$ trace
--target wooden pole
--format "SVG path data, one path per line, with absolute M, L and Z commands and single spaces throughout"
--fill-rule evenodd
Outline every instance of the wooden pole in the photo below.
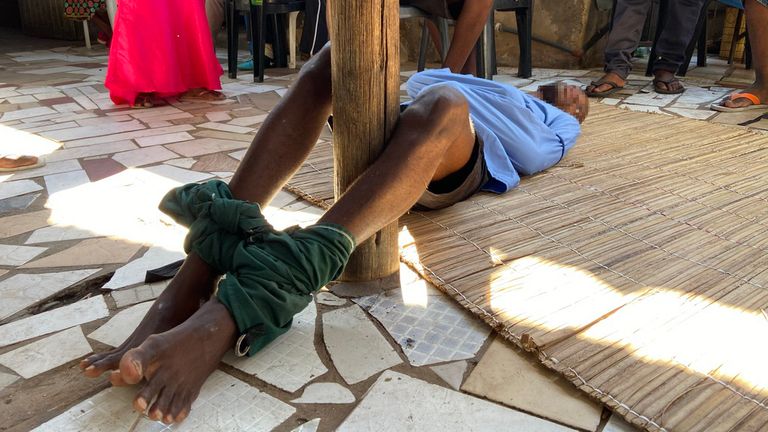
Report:
M 399 0 L 333 0 L 330 4 L 332 47 L 335 195 L 337 199 L 365 170 L 380 154 L 390 136 L 399 114 Z M 373 238 L 358 246 L 341 278 L 345 281 L 358 282 L 380 279 L 396 273 L 399 267 L 397 223 L 393 223 L 376 234 Z

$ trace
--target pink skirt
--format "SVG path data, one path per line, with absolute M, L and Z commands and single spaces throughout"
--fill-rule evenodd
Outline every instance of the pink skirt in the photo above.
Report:
M 193 88 L 203 88 L 211 90 L 221 89 L 220 76 L 224 72 L 215 55 L 203 0 L 120 0 L 117 10 L 105 84 L 114 103 L 133 105 L 138 93 L 154 93 L 161 97 L 177 95 Z

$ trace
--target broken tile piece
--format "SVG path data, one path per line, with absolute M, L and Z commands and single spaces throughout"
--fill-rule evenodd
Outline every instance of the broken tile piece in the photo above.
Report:
M 157 166 L 153 166 L 145 169 L 145 171 L 170 179 L 182 184 L 198 182 L 209 179 L 214 176 L 207 173 L 201 173 L 176 167 L 167 165 L 161 165 Z
M 32 212 L 0 218 L 0 238 L 5 238 L 10 237 L 43 227 L 48 225 L 48 218 L 51 214 L 51 210 L 41 210 L 39 211 Z
M 197 125 L 198 127 L 220 131 L 235 133 L 240 134 L 247 134 L 253 132 L 253 128 L 233 125 L 225 124 L 211 122 L 208 122 Z
M 220 371 L 214 371 L 203 386 L 188 418 L 182 423 L 171 428 L 159 423 L 142 418 L 137 425 L 136 432 L 159 431 L 195 431 L 218 432 L 243 431 L 267 431 L 272 430 L 293 415 L 296 409 L 269 395 L 259 391 L 248 384 Z M 137 387 L 126 387 L 111 387 L 76 405 L 65 412 L 35 429 L 36 432 L 59 432 L 64 430 L 86 432 L 117 431 L 128 431 L 138 416 L 132 406 L 132 401 L 136 394 Z
M 186 157 L 191 157 L 239 149 L 245 148 L 249 146 L 249 142 L 211 138 L 202 138 L 191 141 L 179 142 L 165 146 L 174 152 Z
M 170 161 L 165 161 L 165 165 L 166 164 L 182 168 L 190 168 L 197 162 L 195 159 L 191 158 L 177 158 L 179 159 L 168 160 Z
M 106 323 L 96 330 L 88 335 L 89 338 L 103 343 L 112 347 L 116 347 L 123 343 L 132 333 L 139 324 L 154 302 L 150 301 L 136 305 L 119 312 Z
M 346 404 L 355 402 L 355 398 L 351 391 L 339 384 L 335 383 L 316 383 L 308 385 L 301 397 L 291 401 L 292 403 L 315 404 Z
M 161 247 L 152 247 L 141 257 L 116 270 L 115 275 L 101 288 L 108 289 L 116 289 L 139 283 L 144 282 L 147 270 L 152 270 L 185 258 L 186 254 L 181 251 L 170 251 Z
M 73 171 L 81 170 L 81 167 L 77 160 L 61 160 L 63 161 L 49 162 L 42 166 L 37 168 L 13 172 L 12 180 L 18 180 L 27 179 L 49 175 Z
M 352 384 L 362 381 L 381 371 L 401 363 L 401 359 L 376 327 L 358 306 L 355 305 L 325 313 L 322 317 L 324 340 L 333 363 L 345 382 Z
M 169 280 L 148 284 L 144 284 L 133 288 L 116 290 L 112 291 L 111 296 L 115 302 L 117 308 L 121 308 L 157 298 L 164 290 L 170 282 Z
M 128 262 L 141 247 L 142 245 L 111 238 L 95 238 L 85 240 L 68 249 L 26 264 L 20 268 L 68 267 L 77 266 L 89 266 L 116 263 L 123 263 Z
M 288 392 L 294 392 L 315 378 L 326 373 L 327 369 L 323 364 L 316 352 L 314 345 L 315 324 L 317 313 L 314 303 L 310 303 L 305 309 L 294 317 L 291 329 L 251 357 L 236 357 L 231 353 L 224 357 L 224 362 Z
M 535 360 L 515 348 L 500 338 L 496 338 L 492 343 L 461 388 L 464 391 L 482 397 L 581 429 L 594 430 L 599 425 L 602 408 L 590 400 L 575 387 L 562 379 L 552 371 L 548 371 Z
M 0 372 L 0 391 L 5 388 L 17 381 L 19 377 L 15 375 L 6 373 Z
M 192 140 L 195 138 L 186 132 L 178 132 L 174 133 L 166 134 L 144 137 L 134 139 L 138 145 L 142 147 L 154 146 L 178 142 L 183 141 Z
M 290 432 L 315 432 L 318 430 L 321 419 L 320 418 L 316 418 L 309 421 L 299 426 Z
M 339 427 L 338 432 L 369 430 L 371 425 L 381 424 L 382 419 L 386 419 L 386 430 L 433 430 L 438 425 L 441 432 L 489 431 L 563 432 L 573 430 L 554 423 L 514 410 L 391 371 L 385 371 L 368 391 L 365 397 Z
M 44 252 L 48 248 L 40 247 L 21 246 L 11 245 L 6 245 L 0 244 L 0 265 L 11 266 L 19 266 L 24 264 Z
M 442 365 L 434 366 L 430 368 L 434 372 L 455 390 L 459 390 L 463 381 L 464 376 L 468 366 L 468 361 L 459 361 Z
M 101 158 L 99 159 L 87 159 L 82 161 L 82 165 L 88 176 L 93 183 L 103 179 L 107 178 L 122 172 L 126 169 L 125 166 L 110 158 Z
M 474 358 L 490 333 L 490 328 L 463 309 L 447 296 L 422 279 L 417 278 L 411 282 L 401 284 L 403 288 L 376 295 L 353 299 L 377 319 L 400 345 L 412 365 L 417 366 Z M 402 278 L 412 271 L 402 268 Z
M 319 292 L 314 295 L 317 303 L 329 306 L 342 306 L 347 304 L 347 299 L 340 298 L 333 294 L 329 292 Z
M 99 271 L 101 269 L 87 269 L 64 272 L 31 274 L 17 274 L 0 282 L 0 297 L 2 301 L 0 305 L 0 320 L 10 316 L 39 301 L 49 297 Z
M 0 200 L 0 214 L 7 213 L 20 210 L 25 210 L 42 194 L 38 193 L 29 194 Z
M 80 327 L 76 326 L 4 354 L 0 355 L 0 363 L 27 379 L 84 356 L 93 351 L 85 338 Z
M 64 306 L 0 326 L 0 348 L 19 342 L 41 336 L 71 327 L 106 317 L 110 314 L 102 295 L 86 299 Z
M 43 188 L 35 182 L 31 180 L 21 180 L 19 181 L 4 182 L 0 183 L 0 200 L 25 194 L 42 190 Z

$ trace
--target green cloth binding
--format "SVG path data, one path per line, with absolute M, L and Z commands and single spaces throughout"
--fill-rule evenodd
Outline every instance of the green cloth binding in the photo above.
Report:
M 179 223 L 190 228 L 184 246 L 186 253 L 193 251 L 214 269 L 225 276 L 219 283 L 217 297 L 228 309 L 236 322 L 241 335 L 247 335 L 250 346 L 249 355 L 253 354 L 290 328 L 293 316 L 305 308 L 311 299 L 310 293 L 316 291 L 340 275 L 355 246 L 354 238 L 344 227 L 333 224 L 317 224 L 307 228 L 282 231 L 275 230 L 262 215 L 259 205 L 234 199 L 227 185 L 215 179 L 203 184 L 190 184 L 171 190 L 160 203 L 160 209 Z

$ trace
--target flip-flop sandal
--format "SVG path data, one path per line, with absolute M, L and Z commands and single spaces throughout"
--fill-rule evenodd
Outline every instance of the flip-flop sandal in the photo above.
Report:
M 227 98 L 222 93 L 212 90 L 203 89 L 193 92 L 188 92 L 181 95 L 178 100 L 182 102 L 219 102 Z
M 721 112 L 740 112 L 754 110 L 764 110 L 768 111 L 768 104 L 762 104 L 760 98 L 753 94 L 748 92 L 738 92 L 730 95 L 725 99 L 710 105 L 710 109 Z M 728 107 L 723 104 L 725 100 L 733 101 L 741 98 L 748 100 L 753 104 L 741 107 Z
M 35 163 L 23 165 L 12 167 L 0 167 L 0 172 L 11 172 L 32 169 L 41 167 L 45 165 L 45 163 L 42 158 L 36 158 Z M 18 158 L 12 158 L 4 157 L 0 158 L 1 159 L 10 159 L 14 160 L 18 159 L 22 159 L 27 156 L 23 156 Z
M 590 85 L 596 88 L 607 83 L 611 88 L 607 90 L 601 92 L 589 91 L 584 91 L 588 97 L 605 97 L 611 95 L 616 92 L 624 88 L 625 87 L 619 85 L 614 82 L 605 79 L 601 79 L 597 81 L 592 81 Z
M 681 87 L 675 90 L 670 90 L 659 88 L 658 84 L 663 83 L 669 88 L 670 85 L 676 83 L 680 83 L 680 80 L 675 77 L 669 80 L 654 79 L 653 82 L 654 92 L 661 94 L 681 94 L 686 91 L 685 87 Z

